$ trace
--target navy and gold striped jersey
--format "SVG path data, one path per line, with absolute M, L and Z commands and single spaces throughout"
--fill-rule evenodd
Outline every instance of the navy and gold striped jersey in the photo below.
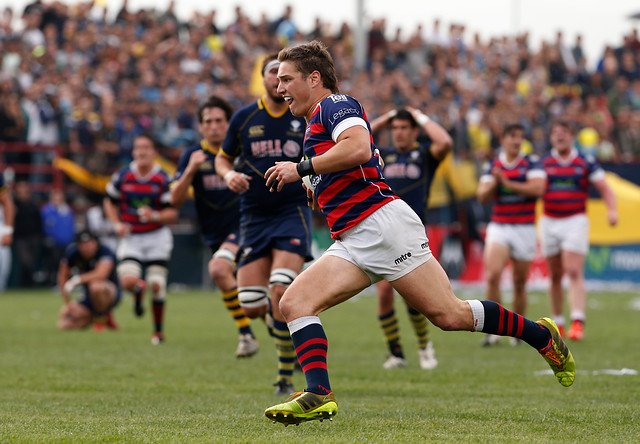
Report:
M 192 154 L 200 149 L 207 154 L 207 160 L 200 166 L 191 183 L 194 193 L 195 206 L 199 224 L 206 244 L 210 246 L 220 245 L 228 235 L 237 229 L 239 221 L 239 205 L 240 195 L 230 190 L 224 180 L 215 173 L 215 158 L 219 151 L 210 147 L 204 139 L 198 144 L 187 148 L 180 157 L 173 181 L 177 181 L 183 175 Z
M 430 149 L 430 144 L 421 145 L 416 142 L 413 148 L 407 152 L 401 152 L 392 148 L 380 148 L 380 156 L 384 162 L 383 174 L 386 181 L 397 196 L 401 198 L 417 213 L 421 220 L 425 222 L 425 211 L 432 181 L 440 161 L 433 156 Z
M 280 192 L 271 192 L 265 185 L 264 173 L 278 161 L 286 161 L 299 162 L 302 157 L 302 146 L 306 124 L 303 118 L 294 117 L 287 107 L 283 113 L 276 115 L 267 108 L 263 98 L 238 110 L 231 118 L 227 134 L 223 144 L 221 154 L 231 159 L 236 159 L 236 170 L 251 177 L 249 190 L 242 194 L 240 213 L 268 214 L 279 213 L 283 207 L 307 206 L 306 195 L 299 182 L 286 184 Z

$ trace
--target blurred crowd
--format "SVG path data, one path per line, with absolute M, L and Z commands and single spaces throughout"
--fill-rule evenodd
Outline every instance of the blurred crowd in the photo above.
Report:
M 548 130 L 553 117 L 561 115 L 573 121 L 578 131 L 575 143 L 604 162 L 640 163 L 640 43 L 636 29 L 621 36 L 620 46 L 603 48 L 601 59 L 588 65 L 579 34 L 571 44 L 560 31 L 553 42 L 543 42 L 539 48 L 532 48 L 528 35 L 498 36 L 484 41 L 477 35 L 468 37 L 462 24 L 445 25 L 438 20 L 415 29 L 388 30 L 384 18 L 370 22 L 365 70 L 355 69 L 355 34 L 350 25 L 316 21 L 312 30 L 302 30 L 295 22 L 291 5 L 274 19 L 263 13 L 258 21 L 251 21 L 240 6 L 235 7 L 235 20 L 226 26 L 218 24 L 215 9 L 205 14 L 196 12 L 185 22 L 176 16 L 172 2 L 164 12 L 152 9 L 131 10 L 125 1 L 113 18 L 95 2 L 64 3 L 36 1 L 17 12 L 7 5 L 0 16 L 0 141 L 5 169 L 18 164 L 51 164 L 52 153 L 8 148 L 30 145 L 63 147 L 68 157 L 96 174 L 109 174 L 130 161 L 134 136 L 146 131 L 153 134 L 165 156 L 175 161 L 183 149 L 199 140 L 196 111 L 200 103 L 212 94 L 223 97 L 237 109 L 261 95 L 258 66 L 263 55 L 300 42 L 321 38 L 329 47 L 335 59 L 341 90 L 360 99 L 371 119 L 400 106 L 416 107 L 444 126 L 454 138 L 454 156 L 481 164 L 499 144 L 498 139 L 505 124 L 519 122 L 526 128 L 526 150 L 542 153 L 549 149 Z M 17 206 L 16 243 L 38 241 L 54 260 L 38 265 L 40 247 L 21 245 L 19 286 L 31 286 L 35 267 L 45 271 L 38 281 L 52 283 L 56 259 L 71 237 L 75 225 L 87 226 L 87 221 L 74 220 L 72 215 L 88 217 L 91 212 L 75 201 L 72 209 L 66 203 L 64 193 L 56 191 L 39 198 L 31 193 L 31 183 L 43 179 L 36 173 L 16 175 L 14 189 Z M 378 143 L 386 146 L 388 134 L 380 133 Z M 90 209 L 100 213 L 99 204 Z
M 595 68 L 589 70 L 579 34 L 571 44 L 560 31 L 554 40 L 532 49 L 527 34 L 495 37 L 484 42 L 477 34 L 468 39 L 463 25 L 445 25 L 436 19 L 427 28 L 387 30 L 385 19 L 373 20 L 368 29 L 368 50 L 365 71 L 354 70 L 354 31 L 346 22 L 340 26 L 317 19 L 312 30 L 301 30 L 294 21 L 291 5 L 275 20 L 263 13 L 259 21 L 251 21 L 240 6 L 235 6 L 235 20 L 226 26 L 217 24 L 215 9 L 206 14 L 195 12 L 187 22 L 178 19 L 172 2 L 165 12 L 151 9 L 130 10 L 126 2 L 112 20 L 105 9 L 92 2 L 69 4 L 36 0 L 18 12 L 7 6 L 0 17 L 0 141 L 50 145 L 65 144 L 72 158 L 82 158 L 90 170 L 105 174 L 129 161 L 134 135 L 144 131 L 153 133 L 169 157 L 178 157 L 180 150 L 198 139 L 196 112 L 198 104 L 212 93 L 223 97 L 236 107 L 249 103 L 258 94 L 253 87 L 256 62 L 262 55 L 296 43 L 318 38 L 328 45 L 338 66 L 341 90 L 360 99 L 371 119 L 393 108 L 407 105 L 421 109 L 444 126 L 454 136 L 456 156 L 480 160 L 490 155 L 504 124 L 518 121 L 525 126 L 529 151 L 542 152 L 548 149 L 548 124 L 555 115 L 565 115 L 582 131 L 576 139 L 583 149 L 592 151 L 602 162 L 640 162 L 640 43 L 636 30 L 621 36 L 620 46 L 604 48 Z

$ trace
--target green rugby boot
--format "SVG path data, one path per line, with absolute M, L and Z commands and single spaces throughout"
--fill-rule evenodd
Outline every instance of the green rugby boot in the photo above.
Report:
M 326 395 L 320 395 L 310 392 L 295 392 L 284 403 L 275 405 L 265 410 L 265 416 L 272 421 L 282 423 L 286 426 L 293 424 L 297 425 L 304 421 L 318 420 L 322 421 L 326 419 L 332 420 L 337 413 L 337 402 L 333 392 Z
M 550 366 L 560 384 L 566 387 L 570 386 L 574 383 L 575 377 L 575 362 L 567 346 L 564 342 L 561 336 L 558 328 L 553 320 L 547 317 L 536 320 L 537 323 L 547 328 L 551 334 L 551 338 L 547 346 L 538 351 L 544 358 Z

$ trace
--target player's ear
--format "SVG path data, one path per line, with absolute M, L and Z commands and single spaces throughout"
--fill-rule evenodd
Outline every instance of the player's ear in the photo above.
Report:
M 317 86 L 317 85 L 322 83 L 322 78 L 320 73 L 316 70 L 309 75 L 309 77 L 312 86 Z

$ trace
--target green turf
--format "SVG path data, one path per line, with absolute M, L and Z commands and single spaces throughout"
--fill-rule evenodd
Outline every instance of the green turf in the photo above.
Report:
M 640 375 L 615 376 L 597 373 L 605 369 L 640 369 L 639 294 L 591 293 L 585 342 L 570 345 L 579 370 L 573 388 L 562 388 L 551 374 L 543 374 L 548 368 L 543 359 L 526 344 L 512 348 L 506 341 L 490 350 L 479 347 L 481 335 L 463 332 L 447 333 L 433 329 L 431 334 L 440 364 L 434 371 L 419 370 L 414 336 L 400 301 L 397 305 L 409 368 L 398 370 L 381 369 L 386 352 L 378 326 L 374 297 L 358 297 L 321 315 L 330 344 L 329 361 L 333 389 L 339 402 L 339 413 L 334 421 L 312 422 L 286 428 L 265 419 L 263 409 L 283 399 L 272 394 L 276 363 L 274 347 L 261 322 L 252 323 L 262 347 L 255 357 L 237 361 L 233 355 L 237 341 L 236 330 L 217 293 L 193 291 L 170 293 L 166 315 L 167 342 L 159 347 L 150 345 L 151 321 L 148 312 L 143 319 L 134 318 L 127 297 L 114 313 L 121 327 L 118 332 L 58 332 L 54 323 L 61 299 L 51 291 L 0 293 L 0 442 L 266 442 L 443 442 L 637 442 L 640 438 Z M 545 296 L 532 294 L 529 312 L 533 319 L 547 313 Z M 303 375 L 295 374 L 296 387 L 303 388 Z

